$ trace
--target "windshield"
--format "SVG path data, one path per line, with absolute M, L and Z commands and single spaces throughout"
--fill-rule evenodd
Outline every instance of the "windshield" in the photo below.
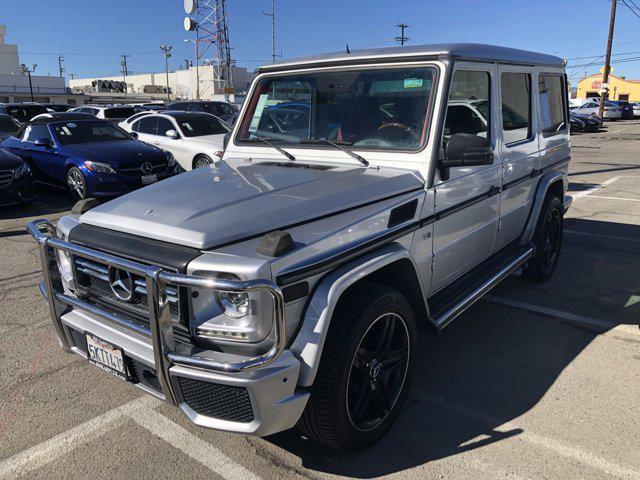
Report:
M 17 122 L 11 118 L 5 117 L 0 117 L 0 132 L 14 132 L 18 130 L 19 128 L 19 124 L 15 123 Z
M 109 108 L 104 111 L 104 117 L 108 119 L 121 118 L 127 118 L 136 113 L 136 110 L 132 107 L 121 107 L 117 108 Z
M 204 114 L 199 116 L 179 117 L 175 118 L 182 132 L 185 137 L 194 137 L 221 134 L 225 134 L 232 130 L 230 126 L 214 117 Z
M 301 140 L 318 140 L 327 139 L 360 148 L 390 150 L 417 150 L 426 142 L 426 122 L 435 69 L 427 67 L 408 68 L 364 69 L 334 72 L 319 72 L 263 78 L 257 85 L 239 130 L 237 141 L 248 141 L 260 137 L 275 141 L 282 145 L 298 145 Z
M 43 113 L 47 113 L 47 109 L 43 106 L 39 105 L 21 105 L 19 106 L 10 106 L 6 107 L 6 113 L 17 119 L 19 122 L 25 123 L 35 116 Z
M 73 122 L 56 123 L 52 124 L 53 129 L 57 138 L 62 145 L 91 143 L 111 141 L 131 140 L 130 136 L 120 128 L 108 122 L 102 121 L 77 121 Z

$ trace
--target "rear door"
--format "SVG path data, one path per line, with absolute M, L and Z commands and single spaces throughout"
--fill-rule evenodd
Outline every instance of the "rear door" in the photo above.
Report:
M 539 161 L 539 151 L 537 138 L 536 106 L 533 101 L 533 94 L 535 75 L 534 68 L 508 65 L 499 65 L 500 112 L 499 119 L 500 125 L 498 139 L 500 149 L 502 182 L 500 200 L 500 220 L 497 240 L 494 250 L 499 249 L 519 237 L 526 221 L 534 192 L 533 187 L 538 179 L 534 177 Z
M 449 179 L 436 179 L 435 192 L 434 256 L 433 260 L 432 293 L 447 285 L 489 256 L 493 248 L 499 215 L 499 191 L 501 167 L 497 154 L 492 165 L 449 168 Z M 443 144 L 455 133 L 467 133 L 489 138 L 496 154 L 495 129 L 495 89 L 496 68 L 495 64 L 468 63 L 457 63 L 453 74 L 445 123 Z

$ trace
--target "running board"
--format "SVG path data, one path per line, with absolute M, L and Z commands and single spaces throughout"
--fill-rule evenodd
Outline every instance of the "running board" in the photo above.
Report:
M 535 248 L 531 245 L 516 245 L 506 247 L 478 265 L 470 272 L 438 292 L 428 299 L 431 321 L 440 332 L 452 321 L 533 256 Z

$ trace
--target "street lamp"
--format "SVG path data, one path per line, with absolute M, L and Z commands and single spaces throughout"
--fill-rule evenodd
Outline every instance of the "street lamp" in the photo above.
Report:
M 29 79 L 29 84 L 31 101 L 33 102 L 34 100 L 33 90 L 31 77 L 31 73 L 35 72 L 36 68 L 37 68 L 37 64 L 32 64 L 31 68 L 24 64 L 20 64 L 20 69 L 22 74 L 27 74 Z
M 198 42 L 192 39 L 184 39 L 184 43 L 187 43 L 192 42 L 194 45 L 196 52 L 195 56 L 196 62 L 196 99 L 199 100 L 200 98 L 200 86 L 199 71 L 198 48 Z
M 170 101 L 169 77 L 168 58 L 171 57 L 171 53 L 170 53 L 173 47 L 171 46 L 160 45 L 160 49 L 161 49 L 165 58 L 166 77 L 167 93 L 167 103 L 171 102 Z

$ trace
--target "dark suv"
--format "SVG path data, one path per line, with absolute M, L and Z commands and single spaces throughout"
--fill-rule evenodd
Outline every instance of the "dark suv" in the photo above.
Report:
M 198 112 L 206 112 L 214 115 L 228 123 L 233 123 L 233 121 L 238 114 L 238 108 L 231 104 L 226 102 L 216 101 L 182 101 L 178 102 L 174 102 L 167 105 L 167 110 L 193 111 Z

